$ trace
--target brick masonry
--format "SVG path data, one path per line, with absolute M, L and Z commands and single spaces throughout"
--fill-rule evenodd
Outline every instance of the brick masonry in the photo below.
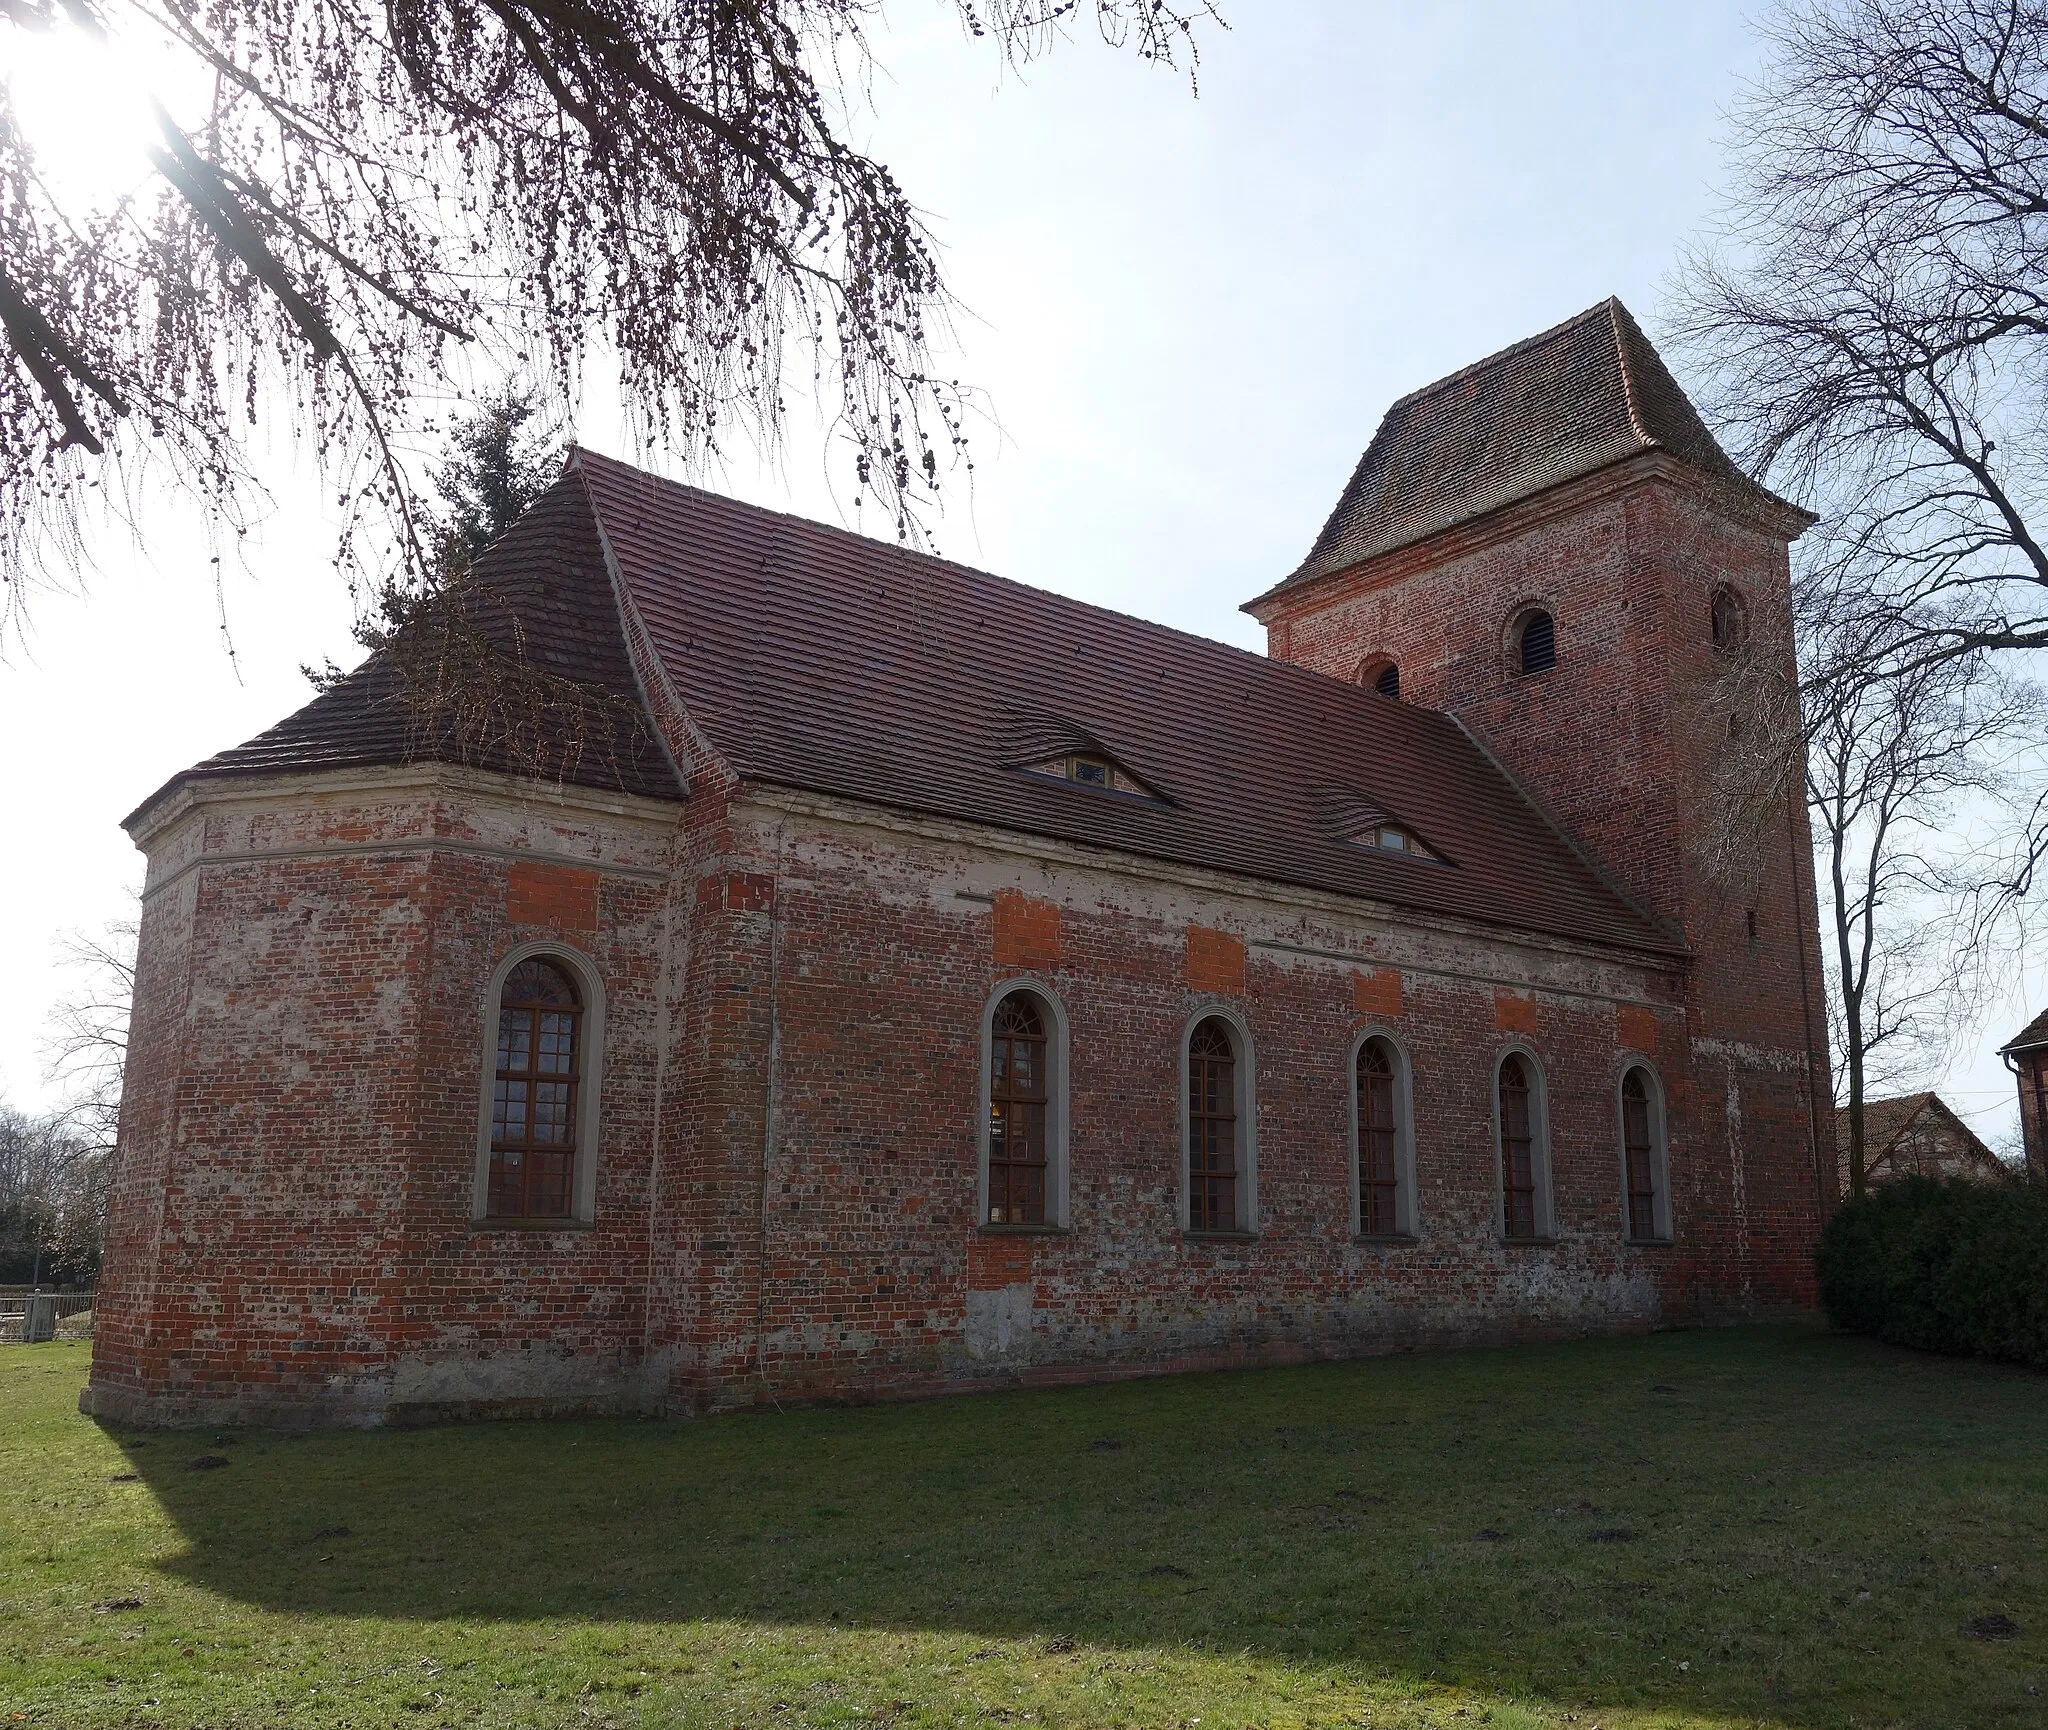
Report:
M 1740 580 L 1764 638 L 1783 629 L 1783 541 L 1721 514 L 1650 466 L 1357 572 L 1337 573 L 1269 619 L 1275 651 L 1346 678 L 1378 655 L 1399 660 L 1404 696 L 1454 709 L 1642 902 L 1692 942 L 1693 960 L 1600 948 L 734 781 L 654 699 L 692 790 L 681 804 L 577 792 L 438 767 L 183 784 L 135 823 L 149 860 L 127 1093 L 88 1409 L 144 1422 L 374 1423 L 486 1412 L 701 1411 L 772 1397 L 875 1397 L 1627 1329 L 1808 1305 L 1826 1091 L 1811 897 L 1800 814 L 1752 882 L 1711 882 L 1690 851 L 1689 811 L 1707 759 L 1686 690 L 1712 670 L 1700 642 L 1711 580 Z M 473 1219 L 496 968 L 523 943 L 560 944 L 603 980 L 605 1025 L 594 1217 L 572 1229 L 509 1229 Z M 1065 1229 L 981 1228 L 982 1025 L 992 994 L 1021 977 L 1059 1004 L 1068 1031 Z M 1256 1232 L 1230 1239 L 1181 1231 L 1184 1030 L 1207 1008 L 1231 1010 L 1247 1033 L 1256 1133 Z M 1412 1093 L 1416 1232 L 1403 1240 L 1353 1236 L 1350 1053 L 1367 1028 L 1400 1043 Z M 1511 1044 L 1543 1065 L 1556 1236 L 1543 1244 L 1502 1240 L 1493 1073 Z M 1633 1061 L 1661 1078 L 1669 1152 L 1670 1243 L 1626 1242 L 1617 1092 Z M 1508 614 L 1531 595 L 1557 613 L 1561 676 L 1516 683 L 1503 658 Z

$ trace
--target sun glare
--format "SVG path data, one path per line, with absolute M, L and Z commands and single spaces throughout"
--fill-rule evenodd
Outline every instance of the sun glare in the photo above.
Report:
M 68 205 L 81 199 L 97 209 L 136 191 L 154 175 L 145 151 L 159 136 L 153 120 L 154 104 L 160 100 L 175 111 L 188 106 L 173 100 L 180 72 L 190 75 L 191 65 L 172 45 L 116 32 L 99 38 L 68 24 L 44 31 L 0 24 L 0 72 L 16 120 L 49 187 Z

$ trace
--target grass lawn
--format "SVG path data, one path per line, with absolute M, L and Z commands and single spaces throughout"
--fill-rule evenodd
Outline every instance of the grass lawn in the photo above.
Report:
M 85 1346 L 0 1347 L 0 1726 L 943 1725 L 1528 1727 L 2048 1727 L 2048 1376 L 1777 1328 L 1675 1334 L 859 1409 L 753 1414 L 692 1423 L 598 1421 L 291 1436 L 117 1432 L 76 1416 Z

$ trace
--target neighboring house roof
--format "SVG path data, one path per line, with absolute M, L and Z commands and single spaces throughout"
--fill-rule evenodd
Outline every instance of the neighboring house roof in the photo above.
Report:
M 1864 1100 L 1866 1177 L 1879 1178 L 1892 1155 L 1911 1132 L 1931 1130 L 1944 1136 L 1959 1156 L 2004 1173 L 2005 1163 L 1931 1090 L 1901 1096 Z M 1845 1109 L 1836 1114 L 1838 1149 L 1845 1160 L 1849 1150 L 1850 1118 Z
M 678 484 L 586 452 L 577 457 L 633 613 L 643 622 L 677 699 L 724 761 L 741 777 L 1503 925 L 1670 952 L 1682 948 L 1606 885 L 1453 719 L 1279 661 L 869 539 Z M 1023 767 L 1076 743 L 1104 752 L 1157 800 L 1060 783 Z M 1448 864 L 1393 856 L 1350 842 L 1354 817 L 1366 808 L 1396 817 Z
M 564 478 L 477 564 L 478 588 L 501 603 L 491 628 L 605 704 L 645 713 L 621 632 L 622 608 L 644 631 L 668 685 L 707 747 L 742 778 L 1520 929 L 1675 955 L 1684 947 L 1611 888 L 1454 719 L 1278 661 L 893 546 L 661 479 L 612 460 L 577 451 Z M 494 737 L 460 741 L 414 717 L 385 654 L 283 723 L 179 777 L 217 778 L 434 759 L 533 774 Z M 676 798 L 679 792 L 665 756 L 637 732 L 624 749 L 576 754 L 561 740 L 556 771 L 566 781 Z M 1057 781 L 1027 767 L 1072 750 L 1108 755 L 1151 798 Z M 1438 860 L 1391 855 L 1351 840 L 1367 824 L 1392 820 L 1411 831 Z
M 2001 1055 L 2016 1053 L 2048 1046 L 2048 1010 L 2044 1010 L 2007 1044 L 2001 1048 Z
M 1309 581 L 1425 538 L 1571 480 L 1650 451 L 1664 451 L 1698 470 L 1787 510 L 1794 509 L 1750 481 L 1722 450 L 1648 339 L 1619 300 L 1612 299 L 1402 398 L 1391 406 L 1304 562 L 1251 607 Z

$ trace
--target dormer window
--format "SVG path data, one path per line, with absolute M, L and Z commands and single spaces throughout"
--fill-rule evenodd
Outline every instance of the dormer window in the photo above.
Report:
M 1023 772 L 1058 780 L 1082 787 L 1150 800 L 1159 799 L 1154 790 L 1106 755 L 1099 752 L 1081 751 L 1019 765 Z
M 1352 837 L 1354 844 L 1368 847 L 1380 852 L 1433 861 L 1437 856 L 1406 828 L 1392 824 L 1379 824 Z
M 1403 852 L 1419 850 L 1407 832 L 1398 828 L 1386 827 L 1376 831 L 1374 844 L 1384 851 Z

